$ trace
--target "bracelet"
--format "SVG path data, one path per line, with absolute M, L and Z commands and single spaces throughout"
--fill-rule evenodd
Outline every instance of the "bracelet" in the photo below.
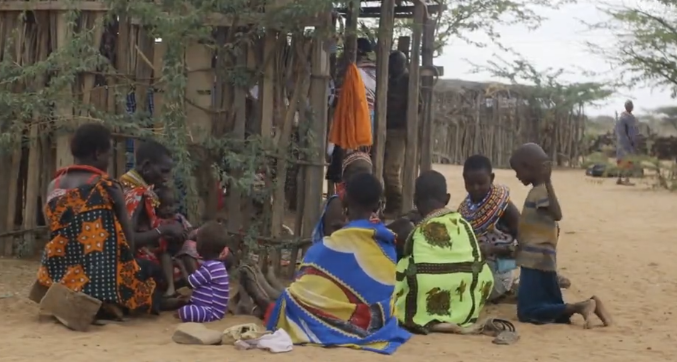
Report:
M 160 228 L 155 228 L 154 230 L 160 235 L 162 235 L 162 232 L 158 229 Z

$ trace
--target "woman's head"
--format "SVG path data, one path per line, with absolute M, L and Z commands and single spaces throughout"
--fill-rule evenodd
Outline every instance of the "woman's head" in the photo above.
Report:
M 173 166 L 173 162 L 170 151 L 163 145 L 151 139 L 140 144 L 136 151 L 136 169 L 147 184 L 159 187 L 165 185 L 170 179 Z
M 345 156 L 342 165 L 342 178 L 343 182 L 347 182 L 350 178 L 357 174 L 364 173 L 371 174 L 373 167 L 370 155 L 364 152 L 359 151 L 355 151 Z
M 346 185 L 344 201 L 344 205 L 347 209 L 348 220 L 369 219 L 374 212 L 378 211 L 383 190 L 380 182 L 376 177 L 369 173 L 359 173 L 352 176 Z
M 396 77 L 401 75 L 406 72 L 407 62 L 407 58 L 405 54 L 400 51 L 393 51 L 389 56 L 389 74 Z
M 110 130 L 101 124 L 95 123 L 90 123 L 82 125 L 76 129 L 70 144 L 71 153 L 76 163 L 78 164 L 91 166 L 103 171 L 107 171 L 109 164 L 112 149 L 111 142 L 111 134 Z
M 198 253 L 206 260 L 216 260 L 222 251 L 227 247 L 229 236 L 226 228 L 224 225 L 214 221 L 210 221 L 200 227 L 197 232 L 196 248 Z
M 427 216 L 430 212 L 444 207 L 449 203 L 450 196 L 447 192 L 446 178 L 441 173 L 432 170 L 422 172 L 416 180 L 415 187 L 414 202 L 417 209 L 423 217 Z
M 169 187 L 162 187 L 155 190 L 156 194 L 158 197 L 160 203 L 157 210 L 157 213 L 160 218 L 169 218 L 173 217 L 176 213 L 175 193 L 173 189 Z
M 463 169 L 463 175 L 465 186 L 465 188 L 473 202 L 479 202 L 488 194 L 491 189 L 494 179 L 491 162 L 486 156 L 480 155 L 473 155 L 466 159 Z
M 369 39 L 365 38 L 358 38 L 357 41 L 357 56 L 361 58 L 365 58 L 373 51 L 373 47 L 371 42 Z

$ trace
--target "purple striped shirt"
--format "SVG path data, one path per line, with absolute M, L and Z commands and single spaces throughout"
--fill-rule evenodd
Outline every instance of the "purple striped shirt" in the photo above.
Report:
M 210 308 L 216 320 L 220 319 L 224 317 L 228 307 L 229 293 L 229 277 L 223 262 L 219 261 L 205 261 L 199 269 L 188 277 L 188 281 L 193 289 L 191 300 L 191 304 L 202 307 Z

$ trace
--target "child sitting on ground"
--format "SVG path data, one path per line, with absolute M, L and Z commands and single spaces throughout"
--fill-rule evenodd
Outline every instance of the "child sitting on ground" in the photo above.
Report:
M 525 185 L 532 185 L 524 204 L 519 220 L 517 237 L 519 241 L 516 252 L 516 262 L 520 269 L 520 285 L 517 295 L 517 312 L 519 321 L 537 324 L 556 323 L 570 323 L 570 317 L 574 314 L 580 314 L 584 319 L 584 328 L 591 328 L 591 318 L 593 313 L 607 326 L 611 324 L 611 319 L 599 298 L 595 296 L 574 304 L 564 303 L 556 270 L 556 249 L 558 238 L 558 223 L 562 218 L 562 213 L 551 182 L 551 165 L 548 157 L 541 147 L 533 143 L 527 143 L 518 148 L 510 159 L 511 168 L 515 170 L 517 178 Z
M 197 230 L 197 250 L 204 260 L 199 269 L 188 277 L 189 286 L 193 291 L 188 304 L 180 308 L 177 313 L 182 322 L 195 322 L 200 323 L 216 321 L 223 318 L 228 308 L 229 294 L 229 276 L 223 261 L 219 260 L 219 256 L 227 244 L 227 233 L 225 227 L 217 222 L 208 222 Z

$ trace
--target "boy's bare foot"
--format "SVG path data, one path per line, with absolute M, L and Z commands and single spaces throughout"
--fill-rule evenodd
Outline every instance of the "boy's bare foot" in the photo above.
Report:
M 603 302 L 596 296 L 592 296 L 591 300 L 595 301 L 596 308 L 595 308 L 594 312 L 597 317 L 602 321 L 604 326 L 610 326 L 612 323 L 612 319 L 609 313 L 604 306 Z
M 164 298 L 168 298 L 175 297 L 177 296 L 176 289 L 175 291 L 174 287 L 168 287 L 166 291 L 163 295 Z
M 575 304 L 576 312 L 581 315 L 584 319 L 584 328 L 589 329 L 592 327 L 591 322 L 592 322 L 591 318 L 594 313 L 596 309 L 596 305 L 595 300 L 591 299 L 581 302 Z
M 563 289 L 567 289 L 571 287 L 571 282 L 568 278 L 561 275 L 558 275 L 558 283 L 560 288 Z

